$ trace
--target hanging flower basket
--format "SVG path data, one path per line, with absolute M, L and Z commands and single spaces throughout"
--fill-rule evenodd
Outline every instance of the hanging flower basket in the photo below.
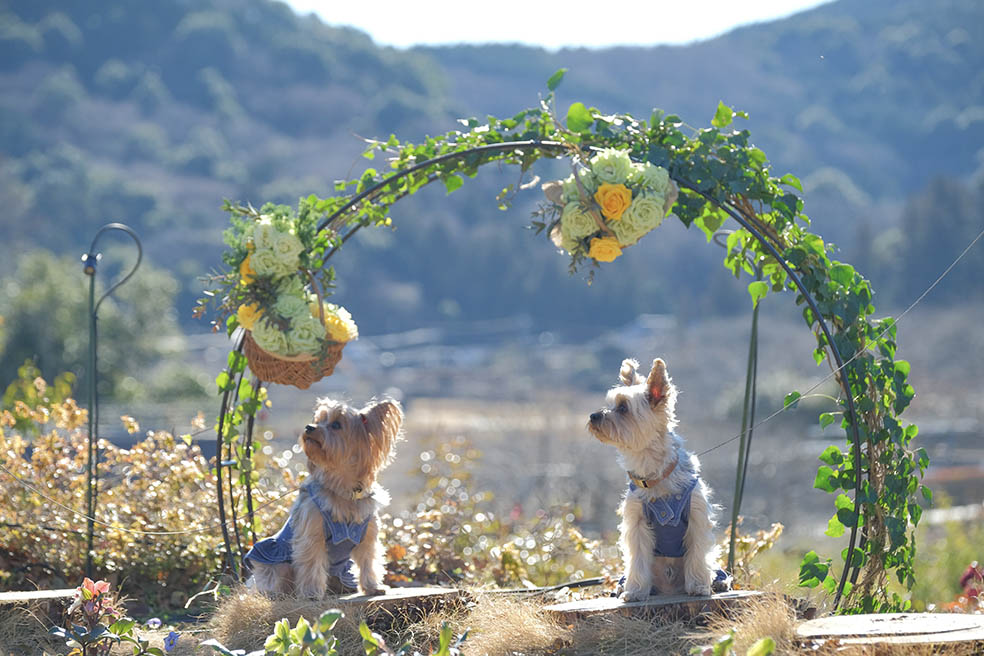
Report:
M 250 370 L 261 380 L 267 382 L 292 385 L 301 389 L 306 389 L 312 384 L 332 374 L 337 363 L 341 360 L 344 343 L 332 342 L 326 344 L 321 356 L 279 356 L 271 354 L 259 347 L 253 338 L 251 331 L 246 330 L 244 335 L 243 352 L 247 359 Z
M 324 289 L 329 289 L 334 277 L 333 270 L 324 267 L 322 258 L 331 236 L 315 229 L 317 216 L 303 203 L 298 213 L 286 206 L 266 205 L 258 211 L 251 207 L 227 205 L 226 209 L 233 214 L 232 227 L 225 235 L 228 250 L 223 258 L 233 269 L 217 278 L 223 292 L 219 309 L 230 335 L 237 327 L 244 330 L 242 349 L 250 369 L 261 381 L 295 386 L 302 389 L 333 373 L 346 343 L 358 338 L 358 328 L 345 308 L 325 301 Z

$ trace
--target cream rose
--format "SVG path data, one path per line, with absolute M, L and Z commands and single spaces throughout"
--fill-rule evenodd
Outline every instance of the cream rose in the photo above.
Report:
M 665 193 L 670 185 L 670 180 L 668 172 L 665 168 L 646 162 L 641 164 L 634 164 L 634 172 L 632 178 L 632 182 L 639 185 L 648 191 L 660 193 Z
M 632 161 L 625 151 L 612 148 L 602 150 L 590 159 L 591 169 L 597 179 L 603 183 L 617 184 L 627 182 L 633 171 Z
M 309 306 L 307 301 L 303 296 L 287 295 L 279 295 L 274 305 L 274 310 L 283 317 L 293 320 L 300 318 L 310 318 Z
M 561 216 L 561 230 L 564 237 L 571 240 L 577 240 L 587 236 L 599 230 L 599 226 L 590 212 L 582 208 L 580 204 L 576 202 L 566 204 Z
M 267 215 L 263 215 L 253 226 L 253 242 L 257 250 L 273 248 L 274 240 L 276 239 L 277 229 L 273 226 L 271 217 Z
M 317 355 L 321 349 L 321 340 L 326 332 L 319 320 L 308 315 L 304 317 L 300 317 L 291 321 L 291 328 L 287 334 L 287 338 L 290 354 L 295 355 Z
M 274 355 L 288 355 L 288 344 L 286 334 L 279 329 L 272 322 L 267 319 L 259 319 L 254 323 L 251 331 L 253 339 L 260 348 Z
M 272 276 L 276 278 L 282 277 L 292 272 L 294 269 L 285 267 L 283 263 L 272 250 L 264 249 L 259 249 L 250 256 L 250 263 L 251 267 L 256 274 L 262 276 Z
M 271 249 L 281 260 L 285 266 L 292 270 L 296 269 L 299 264 L 299 256 L 304 247 L 300 239 L 293 234 L 284 232 L 276 232 Z
M 663 194 L 655 194 L 651 193 L 642 195 L 636 198 L 622 216 L 622 220 L 612 224 L 612 228 L 618 238 L 619 242 L 624 246 L 633 244 L 650 231 L 659 226 L 665 215 L 665 198 Z

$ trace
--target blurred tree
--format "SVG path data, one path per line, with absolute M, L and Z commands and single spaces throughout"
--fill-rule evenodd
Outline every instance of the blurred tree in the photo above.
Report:
M 984 181 L 974 186 L 953 178 L 936 178 L 918 195 L 910 197 L 903 210 L 900 227 L 897 231 L 883 234 L 881 244 L 876 243 L 876 260 L 881 268 L 880 277 L 886 281 L 893 297 L 899 303 L 909 303 L 937 278 L 984 228 Z M 926 300 L 937 303 L 965 302 L 982 299 L 981 274 L 984 269 L 984 243 L 978 242 Z
M 19 259 L 15 275 L 5 278 L 0 286 L 0 313 L 3 317 L 3 330 L 0 339 L 0 389 L 21 377 L 17 372 L 27 363 L 38 370 L 38 374 L 50 377 L 69 372 L 81 381 L 86 380 L 88 344 L 88 281 L 78 260 L 70 257 L 58 257 L 47 251 L 39 250 L 26 253 Z M 118 401 L 136 400 L 151 395 L 157 387 L 173 389 L 174 381 L 157 379 L 155 375 L 169 354 L 181 351 L 174 346 L 182 340 L 172 303 L 178 285 L 170 274 L 145 262 L 135 276 L 101 304 L 98 317 L 98 368 L 101 393 Z M 97 274 L 97 298 L 118 273 L 118 268 L 130 266 L 132 255 L 107 250 Z M 200 385 L 189 383 L 188 395 L 201 393 Z

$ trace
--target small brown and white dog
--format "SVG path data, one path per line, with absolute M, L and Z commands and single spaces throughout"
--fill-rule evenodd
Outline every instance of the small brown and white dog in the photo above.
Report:
M 619 373 L 621 384 L 607 392 L 607 406 L 589 416 L 588 429 L 601 442 L 614 446 L 631 482 L 620 509 L 620 544 L 625 570 L 623 597 L 626 601 L 642 600 L 653 594 L 671 594 L 710 595 L 716 578 L 720 577 L 716 566 L 717 550 L 713 533 L 715 508 L 709 501 L 710 491 L 701 478 L 698 458 L 684 448 L 682 438 L 673 431 L 678 422 L 675 415 L 676 389 L 669 378 L 663 359 L 655 359 L 646 379 L 637 373 L 638 361 L 625 359 Z
M 257 542 L 244 557 L 253 574 L 250 584 L 262 593 L 270 595 L 292 594 L 303 597 L 320 599 L 328 592 L 341 593 L 358 591 L 370 595 L 383 593 L 383 551 L 378 538 L 379 526 L 378 510 L 389 503 L 389 493 L 376 482 L 377 474 L 393 461 L 395 443 L 400 439 L 403 415 L 400 403 L 390 400 L 374 401 L 360 409 L 329 399 L 318 399 L 314 414 L 314 423 L 306 425 L 299 441 L 308 459 L 310 476 L 301 487 L 285 524 L 275 536 Z M 352 570 L 353 565 L 358 569 L 358 580 Z

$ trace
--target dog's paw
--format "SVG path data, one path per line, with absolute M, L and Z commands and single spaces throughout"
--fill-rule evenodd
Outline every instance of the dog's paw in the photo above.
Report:
M 650 597 L 649 590 L 643 589 L 630 589 L 625 590 L 622 594 L 623 601 L 627 602 L 642 601 Z
M 378 584 L 365 587 L 362 591 L 365 596 L 374 596 L 385 595 L 390 588 L 387 586 L 382 584 Z
M 712 592 L 710 583 L 705 581 L 687 581 L 685 585 L 685 590 L 688 595 L 697 596 L 711 596 Z

